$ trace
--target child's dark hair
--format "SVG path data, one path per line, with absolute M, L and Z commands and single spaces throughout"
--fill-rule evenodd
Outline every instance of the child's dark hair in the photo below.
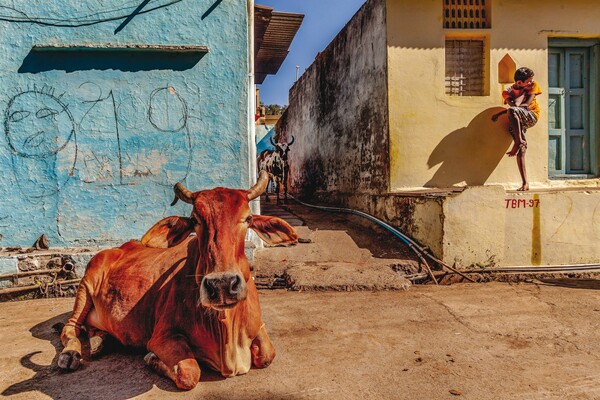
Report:
M 515 71 L 514 78 L 514 82 L 520 81 L 524 81 L 528 79 L 529 78 L 534 76 L 534 71 L 527 67 L 521 67 Z

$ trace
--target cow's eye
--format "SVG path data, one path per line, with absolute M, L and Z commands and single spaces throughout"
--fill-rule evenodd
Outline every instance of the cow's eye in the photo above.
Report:
M 245 220 L 244 222 L 250 224 L 252 221 L 252 215 L 249 215 Z

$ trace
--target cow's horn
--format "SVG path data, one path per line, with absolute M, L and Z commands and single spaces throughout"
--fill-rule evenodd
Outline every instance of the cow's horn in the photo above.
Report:
M 288 146 L 291 146 L 294 142 L 295 139 L 293 135 L 292 134 L 291 140 L 288 144 Z
M 186 188 L 185 187 L 181 182 L 178 182 L 174 187 L 175 198 L 171 204 L 171 206 L 175 205 L 179 199 L 189 204 L 193 203 L 194 199 L 194 197 L 193 193 Z
M 269 182 L 269 174 L 265 170 L 261 170 L 258 181 L 253 187 L 249 189 L 248 198 L 249 201 L 254 199 L 260 196 L 265 190 Z

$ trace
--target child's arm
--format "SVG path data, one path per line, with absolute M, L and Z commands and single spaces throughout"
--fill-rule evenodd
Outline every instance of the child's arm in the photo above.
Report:
M 532 92 L 528 94 L 525 100 L 520 105 L 520 107 L 524 107 L 528 108 L 529 106 L 536 96 L 537 95 L 533 92 Z

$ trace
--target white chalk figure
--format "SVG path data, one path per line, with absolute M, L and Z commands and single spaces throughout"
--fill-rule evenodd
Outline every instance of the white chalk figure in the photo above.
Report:
M 173 182 L 184 181 L 191 170 L 192 150 L 191 136 L 188 124 L 188 107 L 185 100 L 173 86 L 156 88 L 150 94 L 147 107 L 147 122 L 141 130 L 121 132 L 120 139 L 122 150 L 123 184 L 136 184 L 143 181 L 148 181 L 166 187 L 171 187 Z
M 54 96 L 52 89 L 34 90 L 21 92 L 10 100 L 5 111 L 4 122 L 5 138 L 11 157 L 12 169 L 18 189 L 27 200 L 34 203 L 40 203 L 47 197 L 56 195 L 72 176 L 77 157 L 76 137 L 74 120 L 66 104 L 58 97 Z

